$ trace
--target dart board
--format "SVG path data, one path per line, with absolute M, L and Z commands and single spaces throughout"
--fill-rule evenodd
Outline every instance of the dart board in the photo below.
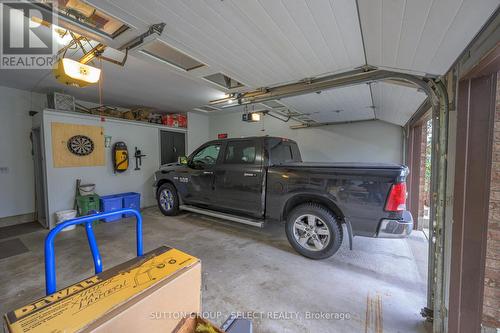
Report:
M 67 143 L 67 146 L 70 152 L 76 155 L 81 156 L 85 156 L 91 154 L 94 149 L 94 144 L 92 140 L 88 137 L 83 135 L 77 135 L 70 138 Z

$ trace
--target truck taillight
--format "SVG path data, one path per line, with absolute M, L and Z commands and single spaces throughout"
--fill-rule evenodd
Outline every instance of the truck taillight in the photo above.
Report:
M 394 212 L 406 210 L 406 200 L 407 194 L 406 185 L 405 181 L 400 183 L 397 183 L 392 185 L 385 207 L 386 211 Z

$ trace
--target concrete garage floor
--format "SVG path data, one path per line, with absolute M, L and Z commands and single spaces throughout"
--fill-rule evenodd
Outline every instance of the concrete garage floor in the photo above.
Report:
M 254 317 L 254 332 L 427 332 L 429 324 L 423 322 L 419 312 L 425 304 L 426 262 L 426 240 L 421 232 L 414 232 L 409 240 L 355 238 L 354 251 L 349 251 L 346 238 L 342 247 L 334 257 L 320 261 L 309 260 L 295 253 L 287 242 L 282 225 L 270 225 L 262 230 L 188 213 L 169 218 L 162 216 L 155 207 L 143 211 L 145 252 L 164 244 L 174 247 L 201 258 L 203 270 L 203 311 L 212 312 L 212 321 L 221 324 L 231 312 L 244 312 Z M 48 231 L 42 230 L 19 237 L 31 252 L 0 260 L 0 312 L 3 313 L 44 295 L 43 239 Z M 58 289 L 94 274 L 93 266 L 83 227 L 60 234 L 56 242 Z M 97 225 L 96 231 L 105 269 L 131 258 L 135 255 L 135 223 L 129 219 L 119 222 Z M 321 314 L 323 318 L 310 319 Z

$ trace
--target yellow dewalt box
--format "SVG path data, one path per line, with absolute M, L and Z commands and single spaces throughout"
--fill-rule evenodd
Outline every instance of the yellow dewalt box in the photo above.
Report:
M 96 333 L 107 332 L 171 332 L 184 317 L 184 314 L 199 313 L 201 309 L 201 264 L 199 259 L 175 249 L 164 246 L 66 288 L 62 289 L 51 295 L 39 299 L 5 315 L 6 325 L 10 333 L 34 333 L 49 332 L 53 333 L 90 332 Z

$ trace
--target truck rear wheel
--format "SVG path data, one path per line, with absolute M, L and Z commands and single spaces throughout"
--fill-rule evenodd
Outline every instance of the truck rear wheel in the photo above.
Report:
M 286 224 L 286 233 L 289 241 L 293 248 L 303 256 L 313 259 L 324 259 L 329 257 L 336 253 L 342 244 L 343 236 L 342 226 L 332 212 L 323 206 L 313 203 L 307 203 L 298 206 L 292 210 L 288 216 Z
M 158 206 L 163 215 L 169 216 L 173 216 L 178 214 L 179 210 L 179 204 L 178 195 L 175 187 L 170 183 L 165 183 L 158 188 L 157 195 L 157 200 Z

